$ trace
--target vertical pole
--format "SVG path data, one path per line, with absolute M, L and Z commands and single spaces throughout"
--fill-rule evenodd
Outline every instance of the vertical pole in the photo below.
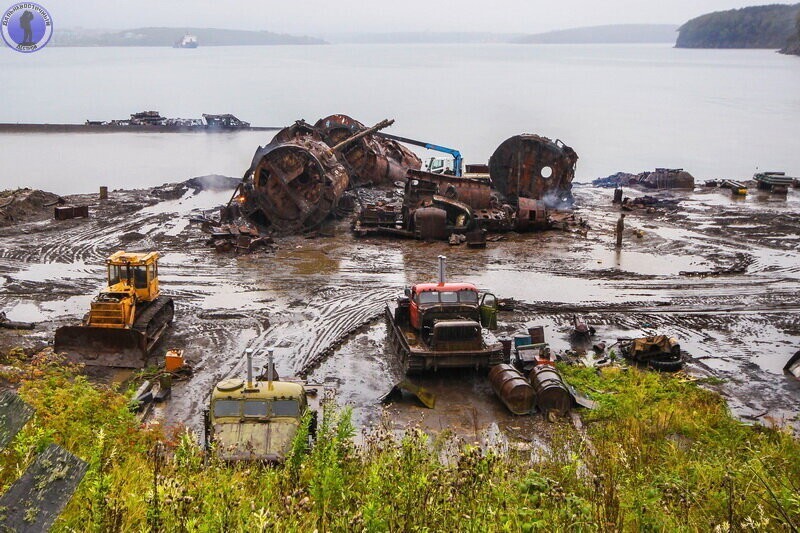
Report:
M 273 350 L 269 348 L 268 353 L 268 386 L 269 390 L 273 390 L 274 368 L 274 359 Z
M 446 282 L 446 257 L 441 254 L 438 258 L 439 265 L 438 272 L 438 280 L 440 285 L 445 284 Z
M 253 385 L 253 369 L 252 362 L 253 350 L 249 348 L 245 350 L 247 361 L 247 387 L 252 389 Z

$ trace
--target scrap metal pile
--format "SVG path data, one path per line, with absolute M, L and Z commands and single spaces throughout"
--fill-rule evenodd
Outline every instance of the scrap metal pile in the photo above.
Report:
M 358 214 L 352 228 L 357 235 L 384 234 L 433 240 L 447 239 L 479 245 L 485 242 L 485 232 L 522 231 L 548 228 L 554 223 L 549 210 L 572 204 L 571 189 L 578 155 L 561 141 L 528 134 L 512 137 L 500 145 L 487 165 L 467 165 L 467 175 L 448 175 L 421 171 L 421 159 L 397 140 L 376 133 L 394 123 L 387 119 L 370 128 L 346 115 L 332 115 L 311 124 L 301 120 L 277 133 L 268 145 L 259 148 L 228 206 L 222 210 L 220 224 L 205 229 L 214 234 L 214 245 L 219 249 L 231 248 L 240 237 L 237 233 L 221 230 L 224 224 L 240 227 L 247 222 L 253 224 L 261 234 L 282 235 L 313 231 L 331 216 L 341 217 L 358 208 Z M 360 195 L 346 192 L 355 189 L 391 186 L 405 182 L 404 194 L 393 201 L 376 201 L 374 196 L 360 201 Z M 224 240 L 231 240 L 231 247 L 225 247 Z
M 490 159 L 488 166 L 473 165 L 464 176 L 436 174 L 417 170 L 408 170 L 402 203 L 392 204 L 384 202 L 362 205 L 361 210 L 353 225 L 353 230 L 357 235 L 386 234 L 430 240 L 453 240 L 453 236 L 463 235 L 468 243 L 479 243 L 481 236 L 487 232 L 524 231 L 547 229 L 554 223 L 550 210 L 572 205 L 571 189 L 578 157 L 574 150 L 560 142 L 536 135 L 514 136 L 501 144 Z
M 407 170 L 421 168 L 421 160 L 409 150 L 393 141 L 374 135 L 377 131 L 391 125 L 393 121 L 386 120 L 371 128 L 345 115 L 333 115 L 322 119 L 311 125 L 301 120 L 277 133 L 270 143 L 256 151 L 250 167 L 245 174 L 236 196 L 241 214 L 254 223 L 263 231 L 279 234 L 296 233 L 315 229 L 332 214 L 337 214 L 343 194 L 347 189 L 372 185 L 383 185 L 404 178 Z

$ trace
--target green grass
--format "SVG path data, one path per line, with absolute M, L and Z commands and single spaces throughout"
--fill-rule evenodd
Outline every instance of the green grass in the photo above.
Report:
M 557 424 L 548 450 L 500 455 L 440 437 L 435 440 L 412 427 L 399 440 L 380 424 L 367 433 L 361 445 L 354 445 L 349 410 L 327 412 L 315 447 L 298 438 L 285 465 L 276 467 L 254 464 L 228 465 L 202 452 L 194 436 L 182 429 L 168 436 L 158 429 L 142 429 L 127 408 L 128 397 L 112 389 L 96 386 L 55 364 L 36 362 L 25 366 L 19 394 L 37 410 L 37 416 L 0 456 L 0 482 L 5 488 L 48 443 L 57 442 L 90 463 L 88 474 L 55 527 L 59 531 L 270 531 L 403 531 L 662 530 L 677 531 L 751 529 L 790 529 L 800 524 L 800 445 L 788 431 L 743 425 L 732 419 L 722 398 L 687 379 L 644 371 L 609 369 L 599 374 L 592 369 L 562 368 L 572 384 L 591 393 L 601 406 L 593 412 L 583 411 L 584 431 L 579 431 L 565 421 Z

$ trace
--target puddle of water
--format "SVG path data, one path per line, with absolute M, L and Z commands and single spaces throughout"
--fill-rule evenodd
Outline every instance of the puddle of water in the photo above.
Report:
M 43 282 L 56 280 L 61 281 L 72 279 L 94 279 L 103 278 L 105 268 L 95 265 L 88 265 L 83 262 L 76 262 L 74 263 L 51 263 L 45 264 L 37 263 L 29 264 L 23 269 L 10 276 L 14 279 L 24 281 L 28 281 Z
M 670 276 L 677 275 L 682 271 L 698 272 L 708 270 L 712 265 L 708 262 L 691 256 L 668 254 L 654 254 L 624 249 L 620 250 L 611 250 L 596 245 L 591 251 L 586 263 L 587 268 L 591 270 L 601 270 L 612 269 L 624 271 L 636 274 L 662 276 Z
M 40 322 L 61 317 L 74 316 L 78 318 L 82 317 L 89 308 L 92 299 L 95 295 L 93 294 L 70 297 L 64 300 L 54 300 L 41 303 L 30 301 L 21 301 L 12 307 L 6 308 L 6 313 L 9 320 L 23 322 Z
M 275 266 L 284 265 L 292 269 L 295 274 L 300 275 L 309 275 L 332 274 L 339 272 L 339 260 L 333 257 L 323 249 L 309 248 L 298 248 L 291 250 L 282 250 L 277 253 L 274 259 Z
M 631 300 L 631 292 L 616 289 L 613 282 L 605 280 L 596 280 L 567 276 L 559 276 L 544 272 L 502 270 L 492 269 L 478 275 L 467 276 L 464 281 L 471 282 L 501 298 L 513 298 L 529 302 L 577 303 L 605 302 L 623 303 Z M 642 292 L 642 296 L 654 302 L 664 299 L 656 293 Z
M 154 215 L 176 213 L 188 213 L 194 210 L 203 209 L 210 209 L 227 203 L 231 197 L 232 190 L 214 191 L 216 190 L 206 190 L 195 193 L 193 189 L 188 189 L 180 199 L 163 201 L 153 205 L 145 207 L 140 211 L 144 215 Z

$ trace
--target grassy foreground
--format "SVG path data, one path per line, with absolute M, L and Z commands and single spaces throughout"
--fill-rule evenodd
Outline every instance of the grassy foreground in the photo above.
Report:
M 582 412 L 586 429 L 582 433 L 566 422 L 559 424 L 549 449 L 499 454 L 428 437 L 412 427 L 399 442 L 380 426 L 370 432 L 359 447 L 351 441 L 354 431 L 346 409 L 327 418 L 317 445 L 310 449 L 298 438 L 288 463 L 279 467 L 252 465 L 228 466 L 203 455 L 192 434 L 179 430 L 168 435 L 157 428 L 142 428 L 128 409 L 128 397 L 115 390 L 96 386 L 54 361 L 38 359 L 15 363 L 23 373 L 0 376 L 18 383 L 20 396 L 37 410 L 37 415 L 0 456 L 0 484 L 4 491 L 38 452 L 55 441 L 90 463 L 87 475 L 54 529 L 58 531 L 343 531 L 457 530 L 461 531 L 594 530 L 791 530 L 800 524 L 800 444 L 788 432 L 744 425 L 732 419 L 722 398 L 683 378 L 635 370 L 563 369 L 574 384 L 592 393 L 602 406 L 594 412 Z

